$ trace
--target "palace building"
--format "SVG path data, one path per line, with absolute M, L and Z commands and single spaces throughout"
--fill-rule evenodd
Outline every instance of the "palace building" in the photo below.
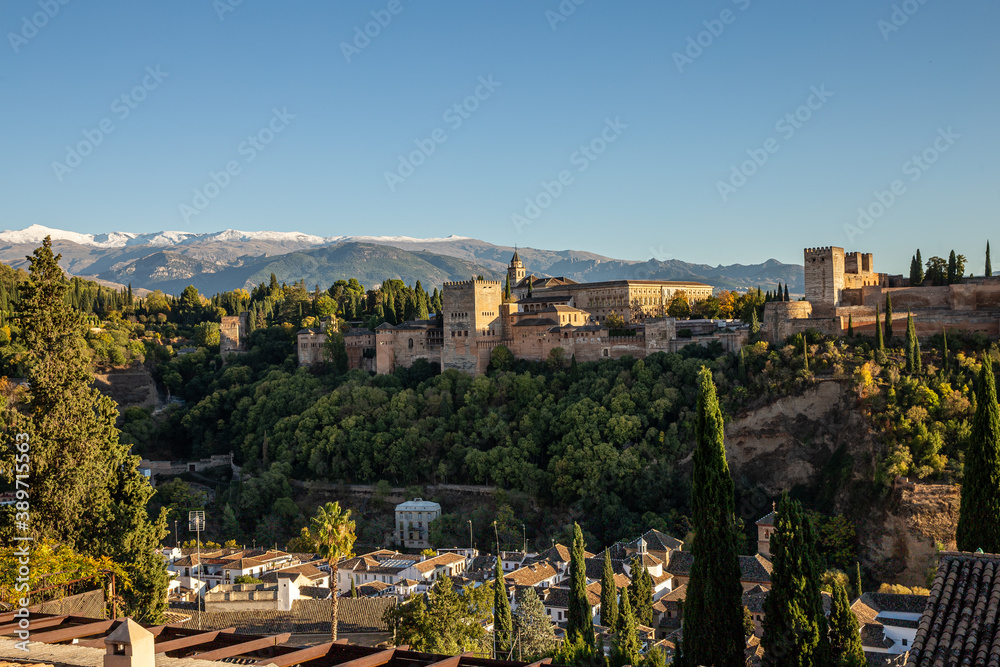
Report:
M 727 329 L 725 322 L 704 321 L 685 323 L 684 327 L 702 334 L 679 338 L 677 320 L 665 316 L 671 300 L 682 293 L 690 303 L 712 296 L 712 286 L 697 282 L 630 280 L 579 283 L 563 277 L 537 277 L 528 273 L 516 250 L 507 271 L 512 294 L 506 299 L 504 282 L 481 279 L 444 283 L 442 293 L 442 312 L 436 320 L 379 325 L 375 331 L 350 331 L 345 333 L 350 368 L 360 368 L 380 373 L 391 373 L 396 367 L 408 367 L 419 358 L 442 365 L 442 370 L 454 369 L 473 374 L 485 373 L 494 349 L 503 344 L 516 358 L 543 361 L 554 354 L 568 360 L 574 356 L 580 362 L 631 355 L 640 358 L 657 351 L 671 351 L 692 343 L 705 345 L 718 340 L 728 351 L 737 351 L 746 338 L 746 332 Z M 318 361 L 308 353 L 311 348 L 300 348 L 299 363 L 305 365 Z M 323 334 L 308 332 L 310 346 Z

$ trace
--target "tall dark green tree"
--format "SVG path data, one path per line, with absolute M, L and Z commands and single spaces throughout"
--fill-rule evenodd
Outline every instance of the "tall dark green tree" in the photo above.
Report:
M 683 637 L 683 665 L 712 665 L 716 667 L 741 667 L 744 663 L 744 649 L 741 572 L 738 560 L 735 515 L 734 487 L 726 457 L 724 443 L 724 425 L 711 373 L 706 367 L 699 372 L 699 391 L 696 416 L 696 446 L 693 457 L 692 494 L 693 561 L 685 604 L 685 631 Z
M 956 535 L 958 550 L 973 552 L 980 548 L 986 553 L 1000 553 L 1000 410 L 997 403 L 997 395 L 991 358 L 986 354 L 983 360 L 976 390 L 976 411 L 973 418 L 971 435 L 965 457 L 964 476 L 961 492 L 960 512 Z
M 613 629 L 617 620 L 618 612 L 617 600 L 618 598 L 610 556 L 608 550 L 605 548 L 601 584 L 601 623 L 605 628 Z
M 760 332 L 761 327 L 756 308 L 752 306 L 750 315 L 749 328 L 750 335 L 753 340 Z
M 992 276 L 991 258 L 990 255 L 990 245 L 988 240 L 987 242 L 986 249 L 985 266 L 985 270 L 984 274 L 987 278 Z
M 949 367 L 949 355 L 947 337 L 947 332 L 946 328 L 943 328 L 943 338 L 942 361 L 942 370 L 947 371 Z
M 512 294 L 510 280 L 510 275 L 508 274 L 506 278 L 503 296 L 504 300 L 509 300 Z
M 905 369 L 908 373 L 912 373 L 916 372 L 915 367 L 915 331 L 912 313 L 908 311 L 907 316 L 907 323 L 905 345 Z
M 622 667 L 626 665 L 639 665 L 640 659 L 640 648 L 637 633 L 637 621 L 632 609 L 630 601 L 630 595 L 623 589 L 621 593 L 621 606 L 613 634 L 610 667 Z
M 631 565 L 631 581 L 628 590 L 632 609 L 638 623 L 651 627 L 653 611 L 652 588 L 653 584 L 651 576 L 643 563 L 642 555 L 637 554 Z
M 494 638 L 494 650 L 498 659 L 509 659 L 513 642 L 513 623 L 509 597 L 502 567 L 502 559 L 498 553 L 496 560 L 496 566 L 494 586 L 493 616 Z
M 121 443 L 116 423 L 119 414 L 115 403 L 92 387 L 93 377 L 86 352 L 84 317 L 66 299 L 69 287 L 58 264 L 61 256 L 52 254 L 50 237 L 29 258 L 29 280 L 21 286 L 18 318 L 26 350 L 26 377 L 31 388 L 20 403 L 7 405 L 2 418 L 9 437 L 0 446 L 0 459 L 5 461 L 16 452 L 15 442 L 24 442 L 14 434 L 26 433 L 30 444 L 31 482 L 31 530 L 36 540 L 46 539 L 62 542 L 87 555 L 109 557 L 130 572 L 133 582 L 122 591 L 126 613 L 151 622 L 158 621 L 164 610 L 167 580 L 163 561 L 154 551 L 166 533 L 164 513 L 154 522 L 149 519 L 146 506 L 154 491 L 138 470 L 139 457 L 129 455 L 129 446 Z M 13 466 L 3 465 L 4 474 L 13 473 Z
M 885 338 L 891 342 L 893 335 L 893 315 L 891 295 L 887 293 L 885 303 L 885 333 L 884 331 Z
M 925 279 L 924 268 L 920 250 L 918 248 L 911 264 L 910 281 L 911 286 L 918 286 L 922 285 Z
M 860 636 L 858 620 L 855 614 L 851 611 L 846 590 L 841 582 L 834 580 L 832 595 L 833 599 L 829 623 L 829 667 L 865 667 L 867 664 Z
M 958 267 L 957 258 L 954 250 L 950 251 L 947 267 L 946 279 L 948 284 L 953 284 L 958 282 L 961 277 L 958 273 Z
M 784 287 L 784 296 L 783 300 L 786 302 L 790 301 L 789 293 L 788 288 L 788 284 L 786 283 Z
M 848 324 L 847 329 L 847 336 L 853 339 L 854 335 L 853 320 L 852 315 L 849 314 Z
M 885 347 L 884 343 L 883 334 L 880 318 L 879 308 L 876 303 L 875 310 L 875 325 L 876 347 L 877 351 L 884 354 Z
M 586 588 L 585 553 L 585 546 L 582 531 L 578 523 L 574 523 L 574 536 L 571 554 L 570 573 L 570 591 L 567 616 L 567 626 L 566 637 L 569 642 L 580 641 L 589 646 L 593 646 L 595 637 L 590 605 L 588 600 Z
M 854 583 L 854 589 L 855 597 L 860 597 L 863 593 L 863 589 L 860 566 L 860 562 L 857 562 Z
M 762 644 L 765 651 L 762 663 L 763 667 L 825 667 L 828 654 L 827 625 L 823 610 L 820 583 L 821 570 L 817 550 L 817 537 L 811 523 L 802 511 L 800 504 L 784 494 L 778 506 L 775 529 L 770 541 L 773 567 L 771 581 L 772 587 L 765 601 Z
M 803 334 L 802 338 L 803 344 L 803 367 L 805 371 L 809 371 L 808 346 L 808 342 L 807 337 Z

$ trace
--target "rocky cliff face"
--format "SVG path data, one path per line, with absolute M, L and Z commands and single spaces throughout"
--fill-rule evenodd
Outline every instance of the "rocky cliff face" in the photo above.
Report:
M 875 466 L 882 449 L 866 415 L 860 410 L 846 382 L 825 379 L 796 396 L 785 397 L 766 406 L 737 415 L 726 426 L 727 453 L 736 485 L 741 492 L 738 515 L 750 524 L 770 511 L 772 500 L 797 486 L 814 491 L 817 503 L 828 512 L 843 513 L 855 523 L 860 541 L 861 561 L 876 580 L 913 586 L 926 586 L 928 568 L 935 566 L 939 546 L 953 549 L 959 498 L 958 487 L 949 486 L 897 483 L 890 489 L 874 483 Z

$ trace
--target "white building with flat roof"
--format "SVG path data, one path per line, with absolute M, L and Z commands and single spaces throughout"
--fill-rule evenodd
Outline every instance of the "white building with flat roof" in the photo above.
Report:
M 429 538 L 429 523 L 441 516 L 441 508 L 440 504 L 418 498 L 397 505 L 395 512 L 395 533 L 397 541 L 405 547 L 422 549 L 430 547 Z

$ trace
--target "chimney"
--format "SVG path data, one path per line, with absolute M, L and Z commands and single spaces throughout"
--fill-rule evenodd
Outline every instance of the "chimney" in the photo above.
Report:
M 154 652 L 154 635 L 129 618 L 125 618 L 115 631 L 105 638 L 106 650 L 103 663 L 104 667 L 155 667 Z

